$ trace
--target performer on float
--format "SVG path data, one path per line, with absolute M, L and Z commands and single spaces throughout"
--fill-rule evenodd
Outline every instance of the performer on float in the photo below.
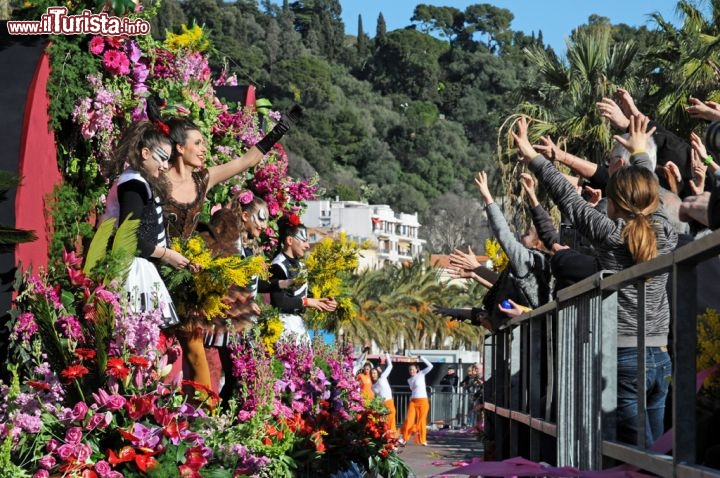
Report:
M 299 111 L 293 109 L 288 117 L 283 117 L 269 133 L 243 155 L 238 157 L 227 163 L 205 168 L 205 157 L 208 152 L 208 145 L 199 128 L 189 118 L 171 118 L 166 121 L 162 121 L 156 101 L 148 100 L 148 117 L 161 128 L 165 128 L 173 144 L 170 160 L 170 167 L 166 175 L 169 183 L 168 192 L 163 198 L 163 212 L 167 226 L 169 240 L 178 237 L 186 241 L 196 229 L 207 193 L 212 187 L 257 165 L 273 146 L 288 130 L 292 122 L 298 118 Z M 189 368 L 187 378 L 207 386 L 211 386 L 209 366 L 203 345 L 204 332 L 189 320 L 175 330 L 183 351 L 184 359 Z
M 309 343 L 309 334 L 304 320 L 301 314 L 308 308 L 313 308 L 325 312 L 333 312 L 336 308 L 338 303 L 332 298 L 314 298 L 308 297 L 308 287 L 307 280 L 297 280 L 306 275 L 304 265 L 301 261 L 309 247 L 307 231 L 297 215 L 289 214 L 281 217 L 278 222 L 279 236 L 278 253 L 273 260 L 270 270 L 273 280 L 292 279 L 296 281 L 296 286 L 270 294 L 271 304 L 281 311 L 280 318 L 283 323 L 283 337 L 294 340 Z
M 118 177 L 109 191 L 104 218 L 117 218 L 119 224 L 129 218 L 140 220 L 137 235 L 138 254 L 131 264 L 124 287 L 129 295 L 129 307 L 135 312 L 160 308 L 163 316 L 163 327 L 175 326 L 180 322 L 167 289 L 155 265 L 163 261 L 175 268 L 183 268 L 189 266 L 189 260 L 179 253 L 167 247 L 162 211 L 159 200 L 168 189 L 163 173 L 167 170 L 172 144 L 169 138 L 151 122 L 141 121 L 131 125 L 121 138 L 114 155 L 117 171 L 125 164 L 130 165 Z

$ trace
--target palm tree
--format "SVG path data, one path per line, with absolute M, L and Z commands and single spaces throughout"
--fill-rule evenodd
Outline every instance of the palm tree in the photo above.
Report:
M 0 225 L 0 251 L 4 252 L 12 249 L 16 245 L 21 243 L 35 241 L 37 238 L 33 231 L 23 230 L 4 225 Z M 7 171 L 0 171 L 0 196 L 0 200 L 5 199 L 6 191 L 17 186 L 21 180 L 14 174 Z
M 649 99 L 657 105 L 657 117 L 660 123 L 683 134 L 688 133 L 686 109 L 688 96 L 720 101 L 720 91 L 718 87 L 720 78 L 720 1 L 714 0 L 710 3 L 709 18 L 705 18 L 700 7 L 686 0 L 677 3 L 677 9 L 682 19 L 682 24 L 679 28 L 667 21 L 658 12 L 652 15 L 660 30 L 659 41 L 648 54 L 648 68 L 652 73 L 650 78 L 653 92 Z
M 564 140 L 573 153 L 598 163 L 605 158 L 610 147 L 613 134 L 606 122 L 602 121 L 595 104 L 603 97 L 611 95 L 619 85 L 633 91 L 636 86 L 636 71 L 632 68 L 639 48 L 632 42 L 611 43 L 611 25 L 599 25 L 592 28 L 578 30 L 568 43 L 567 60 L 562 62 L 553 52 L 535 46 L 525 50 L 530 61 L 539 71 L 539 84 L 520 90 L 523 99 L 519 107 L 519 113 L 528 115 L 538 120 L 531 130 L 535 136 L 548 134 L 558 139 Z
M 354 338 L 361 342 L 373 340 L 381 349 L 443 347 L 447 337 L 452 337 L 453 344 L 464 344 L 471 346 L 478 343 L 482 329 L 466 324 L 452 323 L 432 312 L 432 304 L 459 305 L 471 305 L 478 300 L 459 287 L 445 284 L 439 280 L 438 270 L 425 266 L 418 260 L 408 267 L 388 267 L 373 271 L 366 271 L 359 275 L 353 285 L 353 299 L 358 311 L 358 318 L 348 323 L 342 324 L 342 330 L 345 338 Z

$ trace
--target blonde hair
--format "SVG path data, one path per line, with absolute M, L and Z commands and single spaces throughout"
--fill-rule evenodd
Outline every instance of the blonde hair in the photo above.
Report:
M 659 209 L 659 183 L 653 172 L 647 169 L 635 166 L 619 169 L 610 179 L 607 188 L 607 195 L 619 213 L 626 218 L 626 223 L 621 233 L 621 237 L 626 244 L 636 264 L 653 259 L 657 255 L 657 236 L 649 217 Z

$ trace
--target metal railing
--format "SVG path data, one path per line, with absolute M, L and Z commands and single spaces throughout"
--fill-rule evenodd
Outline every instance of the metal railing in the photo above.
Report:
M 621 462 L 664 477 L 720 477 L 720 470 L 706 468 L 697 464 L 695 387 L 697 338 L 696 265 L 720 254 L 720 231 L 716 231 L 673 252 L 614 274 L 602 272 L 559 292 L 556 300 L 513 320 L 502 331 L 485 337 L 486 363 L 484 369 L 492 374 L 485 382 L 486 429 L 494 441 L 495 459 L 502 459 L 520 455 L 532 460 L 587 470 L 599 470 Z M 673 363 L 671 394 L 672 412 L 672 456 L 645 449 L 645 281 L 661 273 L 669 273 L 672 337 L 670 345 Z M 617 291 L 629 285 L 637 286 L 638 293 L 638 444 L 631 445 L 615 441 L 615 411 L 617 404 Z
M 430 408 L 427 419 L 428 426 L 439 428 L 447 427 L 456 428 L 472 427 L 476 424 L 477 416 L 474 409 L 474 398 L 472 394 L 461 389 L 454 392 L 443 392 L 431 386 L 426 387 Z M 408 386 L 392 386 L 393 399 L 396 409 L 396 418 L 398 429 L 402 425 L 405 419 L 410 401 L 410 390 Z

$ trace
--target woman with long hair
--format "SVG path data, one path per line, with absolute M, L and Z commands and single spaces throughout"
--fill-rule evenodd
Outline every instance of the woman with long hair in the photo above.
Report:
M 658 179 L 647 165 L 649 161 L 644 149 L 649 135 L 647 118 L 631 117 L 629 138 L 614 137 L 632 153 L 630 166 L 620 168 L 610 177 L 606 192 L 608 199 L 607 216 L 593 208 L 575 192 L 573 188 L 549 161 L 537 153 L 529 141 L 527 120 L 523 117 L 518 121 L 516 130 L 512 133 L 524 162 L 543 184 L 561 210 L 598 251 L 598 259 L 601 269 L 619 271 L 673 250 L 677 242 L 677 235 L 660 207 Z M 668 273 L 662 273 L 649 278 L 645 283 L 646 410 L 646 443 L 648 447 L 662 434 L 665 402 L 673 366 L 667 351 L 670 314 L 666 289 Z M 617 331 L 618 385 L 617 432 L 619 440 L 629 443 L 637 443 L 637 426 L 638 404 L 637 389 L 638 298 L 636 286 L 630 284 L 618 290 L 618 327 Z
M 239 255 L 244 258 L 259 254 L 258 239 L 267 226 L 269 213 L 266 201 L 248 191 L 235 195 L 230 207 L 222 208 L 214 213 L 209 224 L 199 224 L 198 231 L 214 254 L 221 256 Z M 221 375 L 224 375 L 224 385 L 220 391 L 220 396 L 224 399 L 229 399 L 235 388 L 235 382 L 232 375 L 232 364 L 228 344 L 253 325 L 260 312 L 260 308 L 255 301 L 258 291 L 270 291 L 269 284 L 253 277 L 248 285 L 242 288 L 234 286 L 230 288 L 224 300 L 230 308 L 225 316 L 210 323 L 197 324 L 204 332 L 204 346 L 217 352 L 220 361 L 219 366 L 209 366 L 213 389 L 218 389 Z
M 167 226 L 169 239 L 180 238 L 186 241 L 196 229 L 207 193 L 214 186 L 229 179 L 258 164 L 274 145 L 289 129 L 292 118 L 283 117 L 269 133 L 243 155 L 238 157 L 227 163 L 205 168 L 205 157 L 208 152 L 206 140 L 197 126 L 187 118 L 172 118 L 163 122 L 156 101 L 148 101 L 148 117 L 161 128 L 165 129 L 172 142 L 172 150 L 169 159 L 170 166 L 166 175 L 168 182 L 167 194 L 163 196 L 163 213 Z M 176 334 L 183 349 L 184 359 L 188 366 L 188 378 L 207 386 L 211 385 L 209 367 L 203 344 L 203 331 L 189 322 L 177 328 Z
M 129 295 L 131 309 L 136 312 L 157 308 L 162 309 L 163 327 L 170 327 L 180 322 L 166 287 L 157 270 L 156 264 L 164 262 L 176 268 L 188 267 L 189 261 L 179 253 L 167 247 L 162 211 L 159 201 L 167 187 L 164 177 L 171 151 L 171 141 L 152 123 L 143 121 L 131 125 L 123 135 L 114 153 L 115 163 L 119 167 L 129 165 L 118 177 L 109 191 L 104 218 L 117 218 L 118 225 L 129 218 L 140 220 L 137 232 L 138 255 L 134 259 L 128 272 L 125 287 Z

